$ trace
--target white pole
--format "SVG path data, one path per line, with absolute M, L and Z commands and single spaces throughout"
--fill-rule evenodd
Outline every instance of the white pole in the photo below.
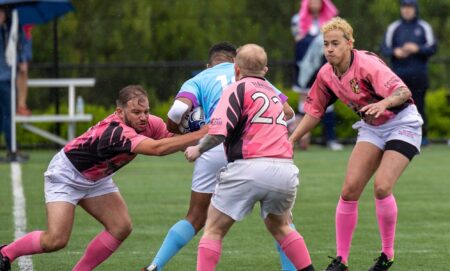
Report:
M 11 70 L 12 68 L 11 75 L 11 147 L 11 152 L 15 153 L 17 151 L 16 134 L 16 123 L 15 119 L 16 115 L 16 90 L 15 92 L 16 86 L 16 80 L 17 58 L 17 51 L 18 29 L 18 13 L 15 8 L 12 13 L 12 22 L 11 26 L 10 39 L 12 38 L 13 45 L 11 44 L 13 50 L 10 51 L 12 55 L 11 56 L 12 61 Z

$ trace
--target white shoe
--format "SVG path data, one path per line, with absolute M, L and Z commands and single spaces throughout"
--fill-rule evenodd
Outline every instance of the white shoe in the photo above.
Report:
M 327 143 L 327 147 L 334 151 L 339 151 L 343 150 L 343 145 L 336 141 L 337 140 L 331 140 L 333 141 L 328 141 Z

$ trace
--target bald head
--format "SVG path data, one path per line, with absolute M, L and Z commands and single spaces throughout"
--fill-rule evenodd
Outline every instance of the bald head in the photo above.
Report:
M 236 57 L 235 62 L 239 69 L 242 76 L 257 76 L 262 77 L 266 74 L 267 70 L 267 55 L 265 51 L 261 46 L 254 44 L 247 44 L 239 48 L 238 48 Z

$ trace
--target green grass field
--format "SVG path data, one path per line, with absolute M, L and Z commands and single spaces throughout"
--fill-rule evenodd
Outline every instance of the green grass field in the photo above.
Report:
M 449 270 L 447 261 L 450 254 L 450 148 L 445 145 L 433 145 L 423 150 L 421 155 L 415 158 L 400 180 L 395 190 L 399 211 L 396 239 L 396 260 L 392 270 L 431 270 L 442 271 Z M 134 231 L 117 252 L 96 270 L 138 270 L 152 259 L 170 226 L 186 214 L 189 199 L 192 164 L 186 163 L 181 153 L 162 158 L 141 156 L 120 171 L 114 178 L 128 204 L 134 225 Z M 350 147 L 341 152 L 332 152 L 320 147 L 314 147 L 309 151 L 296 153 L 295 160 L 301 171 L 301 183 L 296 205 L 293 212 L 296 226 L 306 239 L 316 270 L 322 270 L 329 262 L 327 256 L 334 256 L 335 251 L 334 228 L 334 213 L 344 175 Z M 272 239 L 266 231 L 259 217 L 259 206 L 244 222 L 236 223 L 224 241 L 222 258 L 217 269 L 227 271 L 250 270 L 280 270 L 278 256 Z M 358 226 L 354 236 L 349 264 L 352 271 L 367 270 L 379 254 L 380 244 L 374 208 L 371 182 L 360 201 Z M 35 271 L 53 271 L 70 270 L 82 254 L 86 245 L 102 228 L 95 220 L 88 216 L 79 207 L 71 240 L 67 248 L 55 253 L 32 256 Z M 21 166 L 27 207 L 28 230 L 44 229 L 46 225 L 43 190 L 43 174 L 55 151 L 32 151 L 30 162 Z M 10 168 L 8 164 L 0 164 L 0 243 L 8 242 L 14 237 Z M 168 264 L 164 270 L 195 270 L 197 237 Z M 13 270 L 18 270 L 17 264 L 13 264 Z

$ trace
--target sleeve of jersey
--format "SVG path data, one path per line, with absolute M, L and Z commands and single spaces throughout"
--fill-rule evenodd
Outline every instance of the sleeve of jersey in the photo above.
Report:
M 147 138 L 146 136 L 139 134 L 132 128 L 126 125 L 121 125 L 122 130 L 123 128 L 122 134 L 120 140 L 122 142 L 131 142 L 131 146 L 130 151 L 133 153 L 137 145 Z M 111 137 L 111 145 L 115 145 L 113 141 L 115 141 L 114 137 Z
M 283 104 L 288 100 L 288 97 L 284 94 L 277 88 L 268 81 L 266 79 L 266 81 L 275 91 L 279 97 L 281 101 L 282 105 Z
M 232 117 L 237 120 L 237 115 L 234 110 L 230 102 L 234 93 L 229 90 L 231 89 L 226 89 L 223 94 L 218 103 L 218 104 L 211 117 L 210 126 L 208 132 L 209 135 L 222 135 L 227 136 L 229 128 L 231 129 L 235 127 L 236 123 L 229 118 Z
M 376 93 L 383 97 L 387 97 L 391 95 L 395 90 L 401 87 L 406 87 L 405 83 L 379 58 L 374 56 L 373 57 L 369 56 L 370 59 L 364 67 L 366 69 L 367 75 L 372 84 L 374 88 Z
M 196 77 L 194 77 L 184 83 L 180 89 L 176 97 L 174 98 L 185 98 L 189 99 L 192 103 L 193 107 L 197 107 L 199 105 L 199 101 L 198 98 L 200 94 L 200 89 L 198 84 L 196 81 Z
M 304 109 L 307 114 L 316 118 L 322 118 L 325 112 L 327 105 L 331 98 L 331 96 L 328 92 L 325 84 L 322 78 L 321 73 L 319 73 L 314 83 L 309 92 L 306 100 Z

